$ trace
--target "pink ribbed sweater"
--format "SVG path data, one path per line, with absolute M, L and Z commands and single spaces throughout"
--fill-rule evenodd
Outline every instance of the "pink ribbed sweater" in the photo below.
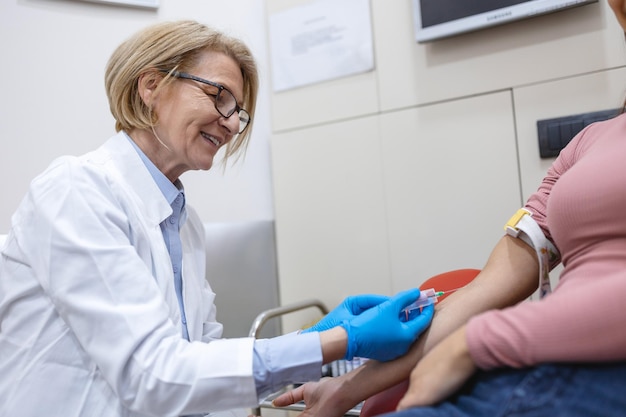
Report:
M 522 367 L 548 362 L 586 362 L 626 360 L 626 114 L 611 120 L 590 125 L 573 139 L 554 162 L 536 193 L 531 196 L 526 205 L 546 234 L 560 250 L 564 268 L 556 288 L 541 301 L 526 301 L 506 309 L 486 312 L 471 319 L 467 327 L 467 339 L 471 356 L 480 368 L 485 369 L 503 366 Z

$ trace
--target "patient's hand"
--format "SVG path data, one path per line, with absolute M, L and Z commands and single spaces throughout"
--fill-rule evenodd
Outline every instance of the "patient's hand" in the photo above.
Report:
M 398 405 L 397 409 L 402 410 L 413 407 L 433 405 L 447 398 L 454 393 L 473 375 L 477 368 L 470 355 L 465 335 L 466 326 L 462 326 L 438 344 L 419 362 L 411 373 L 410 384 L 407 392 Z
M 341 417 L 356 404 L 349 403 L 345 396 L 339 394 L 341 384 L 340 377 L 330 377 L 324 378 L 317 382 L 310 382 L 283 394 L 274 399 L 273 405 L 277 407 L 284 407 L 302 401 L 306 404 L 305 410 L 298 417 Z

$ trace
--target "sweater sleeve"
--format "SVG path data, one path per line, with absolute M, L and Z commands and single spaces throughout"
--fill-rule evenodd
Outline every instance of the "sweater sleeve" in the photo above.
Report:
M 555 243 L 553 239 L 547 224 L 547 202 L 553 187 L 562 175 L 570 168 L 574 165 L 589 135 L 590 126 L 588 126 L 575 137 L 559 154 L 548 170 L 537 190 L 530 196 L 524 207 L 533 213 L 533 218 L 538 224 L 546 236 L 553 244 Z
M 548 362 L 589 362 L 619 360 L 626 360 L 626 333 L 623 329 L 626 318 L 626 311 L 623 307 L 626 284 L 623 271 L 618 271 L 596 280 L 567 283 L 540 301 L 525 301 L 509 309 L 489 311 L 473 318 L 468 322 L 467 333 L 467 340 L 471 356 L 479 368 L 488 369 L 502 366 L 521 367 Z

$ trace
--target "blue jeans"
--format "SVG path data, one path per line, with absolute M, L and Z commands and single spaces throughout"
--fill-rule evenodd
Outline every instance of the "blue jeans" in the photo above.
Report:
M 525 417 L 606 417 L 626 416 L 626 362 L 596 364 L 547 364 L 525 369 L 504 369 L 477 373 L 455 396 L 433 407 L 419 407 L 384 415 L 388 417 L 502 417 L 506 416 Z

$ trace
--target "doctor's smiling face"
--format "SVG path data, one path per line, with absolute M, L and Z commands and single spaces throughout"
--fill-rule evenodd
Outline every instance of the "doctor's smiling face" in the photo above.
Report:
M 241 109 L 239 104 L 243 99 L 243 76 L 237 63 L 230 57 L 220 52 L 204 51 L 199 54 L 197 62 L 188 71 L 182 72 L 148 72 L 139 78 L 139 93 L 144 101 L 156 115 L 157 122 L 152 131 L 130 132 L 131 136 L 154 163 L 173 182 L 184 172 L 190 170 L 207 170 L 211 168 L 216 153 L 244 128 L 249 117 L 246 111 Z M 175 79 L 159 88 L 163 77 L 171 77 Z
M 223 161 L 236 161 L 246 150 L 252 129 L 258 90 L 258 74 L 255 60 L 249 48 L 241 41 L 194 21 L 184 20 L 173 22 L 161 22 L 148 27 L 129 38 L 116 49 L 110 58 L 105 73 L 105 86 L 111 112 L 115 120 L 115 131 L 125 131 L 155 165 L 173 182 L 183 173 L 189 170 L 208 170 L 213 166 L 216 153 L 223 147 Z

